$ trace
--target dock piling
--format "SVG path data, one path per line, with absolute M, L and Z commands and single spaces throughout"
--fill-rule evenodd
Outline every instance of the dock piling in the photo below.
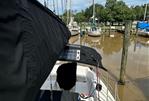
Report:
M 127 60 L 128 50 L 129 42 L 130 34 L 131 22 L 132 21 L 129 20 L 125 21 L 125 30 L 123 42 L 123 47 L 122 54 L 121 63 L 120 76 L 119 83 L 120 85 L 124 85 L 125 83 L 125 76 L 126 68 Z

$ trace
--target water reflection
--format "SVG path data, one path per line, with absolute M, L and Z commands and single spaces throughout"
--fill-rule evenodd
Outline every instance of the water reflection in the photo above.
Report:
M 140 46 L 148 47 L 149 45 L 149 38 L 141 37 L 136 38 L 137 42 L 136 43 Z
M 75 42 L 79 41 L 80 36 L 78 35 L 74 35 L 76 36 L 72 36 L 69 41 L 70 44 L 77 43 Z M 78 44 L 79 44 L 79 43 L 78 42 Z
M 84 37 L 81 44 L 85 43 L 83 41 L 85 41 L 86 42 L 88 46 L 93 47 L 97 49 L 98 49 L 102 50 L 103 54 L 109 55 L 115 53 L 116 51 L 116 53 L 120 51 L 122 47 L 122 44 L 123 40 L 120 34 L 116 34 L 115 37 L 104 37 L 106 36 L 98 37 L 94 37 L 86 36 Z
M 103 38 L 105 39 L 101 41 L 101 43 L 102 49 L 104 54 L 108 55 L 112 54 L 116 52 L 116 53 L 120 51 L 122 47 L 122 41 L 123 41 L 120 35 L 118 34 L 116 34 L 115 37 L 109 37 Z
M 101 42 L 100 44 L 101 40 L 100 42 L 101 38 L 102 37 L 94 37 L 86 36 L 85 35 L 84 40 L 82 40 L 82 45 L 83 43 L 83 41 L 89 46 L 92 47 L 99 49 L 101 48 L 101 44 L 100 46 Z

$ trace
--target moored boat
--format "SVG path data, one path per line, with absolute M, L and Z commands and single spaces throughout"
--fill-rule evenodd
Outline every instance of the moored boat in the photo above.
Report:
M 138 22 L 136 28 L 137 26 L 138 31 L 137 34 L 141 36 L 148 36 L 149 38 L 149 23 L 145 22 Z
M 77 35 L 80 33 L 80 28 L 77 23 L 78 22 L 74 21 L 74 17 L 71 17 L 70 22 L 68 25 L 68 27 L 70 31 L 72 36 Z
M 93 1 L 93 14 L 91 18 L 90 19 L 90 26 L 88 30 L 88 35 L 91 36 L 101 36 L 101 28 L 99 27 L 97 27 L 97 23 L 98 19 L 96 18 L 95 17 L 95 5 L 94 0 Z
M 89 37 L 90 36 L 95 36 L 93 37 L 100 36 L 101 36 L 101 28 L 95 27 L 96 28 L 91 28 L 88 32 Z

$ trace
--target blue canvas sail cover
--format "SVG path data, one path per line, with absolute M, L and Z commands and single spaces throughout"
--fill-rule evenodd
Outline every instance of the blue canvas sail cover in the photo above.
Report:
M 60 53 L 64 48 L 68 42 L 70 36 L 70 32 L 64 23 L 54 14 L 48 9 L 43 6 L 35 0 L 2 0 L 0 3 L 0 101 L 34 101 L 38 93 L 41 86 L 47 77 L 54 65 L 59 56 Z
M 138 22 L 136 27 L 140 29 L 148 29 L 149 31 L 149 23 L 145 22 L 141 21 L 143 22 Z

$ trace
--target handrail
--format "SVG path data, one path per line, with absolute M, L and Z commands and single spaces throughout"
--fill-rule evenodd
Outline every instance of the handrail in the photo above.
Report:
M 101 72 L 101 77 L 103 82 L 104 82 L 107 87 L 107 93 L 106 91 L 107 95 L 106 93 L 107 98 L 106 101 L 110 101 L 108 100 L 111 99 L 111 98 L 108 93 L 110 92 L 113 96 L 114 94 L 114 97 L 115 101 L 120 101 L 120 99 L 118 95 L 118 86 L 117 88 L 118 84 L 115 78 L 113 78 L 115 77 L 111 78 L 112 77 L 107 71 L 106 75 L 107 73 L 106 78 Z M 114 86 L 110 85 L 109 81 L 112 80 L 114 82 Z M 101 93 L 104 95 L 104 94 L 102 91 Z M 104 98 L 99 97 L 102 99 Z M 110 76 L 110 79 L 109 77 Z

